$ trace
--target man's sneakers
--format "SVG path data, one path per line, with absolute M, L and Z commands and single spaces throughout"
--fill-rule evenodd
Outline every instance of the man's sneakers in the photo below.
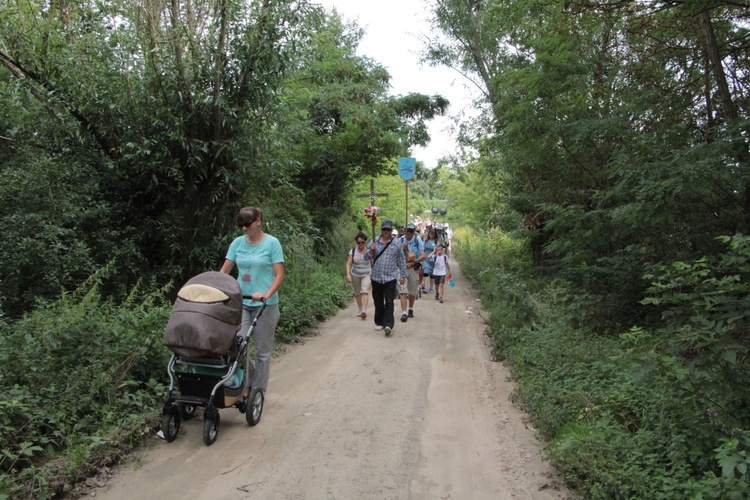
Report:
M 413 318 L 414 316 L 413 309 L 409 309 L 408 312 L 408 316 L 409 318 Z
M 375 327 L 375 331 L 380 331 L 384 329 L 384 327 L 379 325 Z
M 440 298 L 438 294 L 435 295 L 435 300 L 439 300 Z
M 441 303 L 443 303 L 443 299 L 441 296 L 439 299 L 439 303 L 443 304 Z
M 385 336 L 388 337 L 391 335 L 392 330 L 391 328 L 386 326 L 384 329 L 385 333 Z
M 408 321 L 407 320 L 407 313 L 405 312 L 403 312 L 401 317 L 401 321 L 404 322 Z

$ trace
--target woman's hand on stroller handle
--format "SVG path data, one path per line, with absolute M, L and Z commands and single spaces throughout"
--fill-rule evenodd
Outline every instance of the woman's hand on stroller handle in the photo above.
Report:
M 251 300 L 257 302 L 261 302 L 265 305 L 267 299 L 260 292 L 256 292 L 251 295 L 243 295 L 243 299 Z M 260 296 L 259 299 L 255 297 Z

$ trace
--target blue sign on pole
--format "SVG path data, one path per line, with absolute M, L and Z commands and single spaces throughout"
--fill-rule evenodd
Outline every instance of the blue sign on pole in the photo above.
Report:
M 407 158 L 403 157 L 399 159 L 399 174 L 404 180 L 408 180 L 412 178 L 415 174 L 416 168 L 416 158 Z

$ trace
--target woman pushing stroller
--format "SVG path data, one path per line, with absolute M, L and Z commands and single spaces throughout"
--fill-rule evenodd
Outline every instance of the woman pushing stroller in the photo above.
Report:
M 245 207 L 238 214 L 238 222 L 244 233 L 230 244 L 226 259 L 219 272 L 205 272 L 189 280 L 179 291 L 164 333 L 163 344 L 173 351 L 167 370 L 170 382 L 163 411 L 162 436 L 168 443 L 177 438 L 181 420 L 191 419 L 197 407 L 204 407 L 203 443 L 210 446 L 215 441 L 220 425 L 219 408 L 235 407 L 245 414 L 249 426 L 255 426 L 260 420 L 269 374 L 275 331 L 279 319 L 278 290 L 284 280 L 284 258 L 279 240 L 261 231 L 262 213 L 255 207 Z M 249 359 L 248 342 L 251 334 L 255 344 L 255 365 Z M 228 275 L 236 264 L 239 272 L 237 280 Z M 175 392 L 175 381 L 180 391 Z
M 254 371 L 249 386 L 260 389 L 265 393 L 268 385 L 275 332 L 280 316 L 278 291 L 285 278 L 284 254 L 279 240 L 262 230 L 263 216 L 262 211 L 255 207 L 245 207 L 240 210 L 237 219 L 238 225 L 244 234 L 233 240 L 228 249 L 225 261 L 219 271 L 229 275 L 236 264 L 238 271 L 238 281 L 244 297 L 252 297 L 243 299 L 242 314 L 242 324 L 240 332 L 246 333 L 264 302 L 266 307 L 253 330 L 255 353 Z

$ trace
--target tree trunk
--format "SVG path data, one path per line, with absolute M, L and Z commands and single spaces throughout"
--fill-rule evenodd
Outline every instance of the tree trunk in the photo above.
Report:
M 732 100 L 718 47 L 709 12 L 707 9 L 699 14 L 699 19 L 702 31 L 705 38 L 705 48 L 710 64 L 712 72 L 718 88 L 718 92 L 721 105 L 721 114 L 727 124 L 731 125 L 735 123 L 738 117 L 736 109 Z
M 699 14 L 699 19 L 705 40 L 705 48 L 713 76 L 716 81 L 721 108 L 720 112 L 722 120 L 729 126 L 736 125 L 738 118 L 738 113 L 731 96 L 714 31 L 708 9 Z M 744 215 L 743 227 L 737 229 L 746 234 L 750 233 L 750 183 L 744 189 L 742 202 Z M 740 137 L 737 151 L 734 156 L 738 163 L 746 166 L 750 157 L 746 141 Z
M 220 24 L 219 37 L 216 55 L 214 81 L 214 140 L 219 141 L 221 138 L 221 101 L 222 77 L 225 60 L 224 50 L 227 28 L 227 17 L 226 0 L 220 0 L 218 8 L 219 12 L 219 20 Z

